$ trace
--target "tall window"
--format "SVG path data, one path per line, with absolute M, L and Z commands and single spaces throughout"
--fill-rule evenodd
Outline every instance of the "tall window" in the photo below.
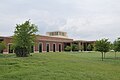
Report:
M 42 43 L 39 43 L 39 52 L 42 52 Z
M 53 44 L 53 52 L 57 51 L 56 50 L 56 46 L 57 45 Z
M 8 47 L 9 49 L 9 53 L 13 53 L 12 43 L 11 45 L 10 43 Z
M 63 45 L 59 44 L 59 52 L 63 51 L 62 50 L 62 46 Z
M 46 46 L 46 50 L 48 53 L 50 48 L 48 43 Z

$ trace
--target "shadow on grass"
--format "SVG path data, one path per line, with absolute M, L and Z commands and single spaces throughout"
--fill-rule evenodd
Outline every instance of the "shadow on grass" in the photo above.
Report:
M 16 58 L 15 54 L 0 54 L 0 58 Z
M 111 59 L 116 60 L 120 60 L 120 57 L 115 57 L 117 58 L 114 57 L 110 57 L 112 58 L 104 58 L 107 59 Z

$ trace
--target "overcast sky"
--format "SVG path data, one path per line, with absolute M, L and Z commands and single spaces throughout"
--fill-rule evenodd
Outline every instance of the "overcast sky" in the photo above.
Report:
M 12 36 L 15 29 L 16 24 L 20 24 L 25 21 L 29 19 L 31 19 L 31 22 L 37 25 L 39 29 L 39 34 L 44 34 L 44 36 L 46 32 L 53 31 L 63 31 L 67 32 L 69 37 L 71 38 L 83 40 L 94 40 L 104 38 L 109 38 L 112 42 L 115 38 L 120 37 L 120 0 L 0 0 L 0 36 Z

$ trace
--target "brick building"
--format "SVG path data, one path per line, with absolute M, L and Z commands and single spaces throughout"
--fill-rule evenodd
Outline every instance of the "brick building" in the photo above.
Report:
M 40 35 L 36 35 L 35 45 L 31 47 L 31 52 L 37 53 L 46 52 L 60 52 L 64 51 L 64 49 L 67 45 L 72 46 L 72 44 L 76 44 L 80 47 L 81 47 L 85 48 L 82 50 L 87 51 L 86 47 L 88 44 L 92 44 L 95 42 L 93 41 L 84 41 L 78 40 L 80 41 L 74 41 L 74 40 L 67 37 L 67 33 L 66 32 L 56 31 L 54 32 L 48 32 L 47 31 L 46 36 Z M 0 37 L 0 41 L 3 41 L 5 43 L 6 47 L 7 48 L 2 51 L 4 53 L 14 53 L 14 49 L 13 51 L 11 47 L 12 47 L 12 37 Z

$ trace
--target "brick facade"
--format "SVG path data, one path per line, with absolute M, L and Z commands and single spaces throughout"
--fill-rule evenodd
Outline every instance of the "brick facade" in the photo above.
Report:
M 38 35 L 36 37 L 34 48 L 33 46 L 34 53 L 38 53 L 41 51 L 39 49 L 42 49 L 41 53 L 42 52 L 47 52 L 47 45 L 49 45 L 49 52 L 53 52 L 53 49 L 56 51 L 54 52 L 60 52 L 64 51 L 64 43 L 68 42 L 66 43 L 72 43 L 73 41 L 73 39 L 63 38 L 52 37 L 48 36 Z M 3 50 L 3 53 L 10 53 L 10 48 L 12 44 L 12 37 L 0 37 L 0 39 L 2 39 L 6 46 L 6 49 Z M 40 48 L 40 44 L 43 44 L 41 46 L 43 47 L 41 48 Z M 53 46 L 55 43 L 55 47 L 53 48 Z
M 33 51 L 34 53 L 49 52 L 60 52 L 64 51 L 64 49 L 66 45 L 66 44 L 70 44 L 68 45 L 71 46 L 71 44 L 76 44 L 80 47 L 78 48 L 83 47 L 84 49 L 82 50 L 87 51 L 86 45 L 87 46 L 89 44 L 94 44 L 95 41 L 80 41 L 82 40 L 77 41 L 73 41 L 73 39 L 65 38 L 56 37 L 46 36 L 40 35 L 36 35 L 35 45 L 33 47 Z M 0 37 L 0 40 L 4 42 L 6 46 L 6 49 L 3 50 L 3 53 L 12 53 L 15 51 L 11 50 L 10 49 L 10 48 L 12 44 L 12 37 Z

